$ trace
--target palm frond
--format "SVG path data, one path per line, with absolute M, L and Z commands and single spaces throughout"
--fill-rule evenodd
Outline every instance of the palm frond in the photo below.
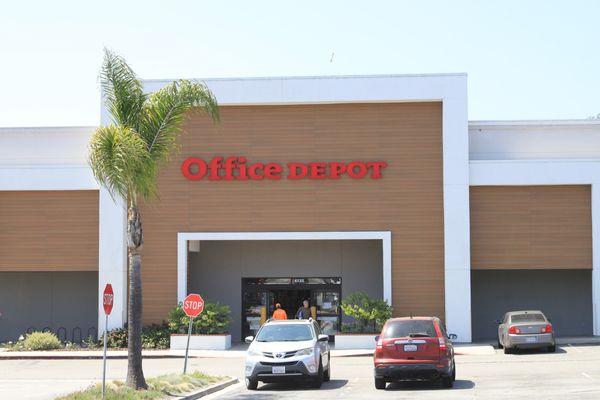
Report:
M 89 163 L 96 180 L 109 191 L 113 197 L 119 196 L 130 202 L 137 202 L 137 194 L 145 197 L 153 196 L 156 192 L 156 181 L 157 165 L 150 158 L 145 141 L 130 128 L 113 125 L 99 127 L 92 136 L 89 143 Z
M 141 115 L 142 108 L 147 97 L 143 90 L 142 84 L 134 72 L 122 57 L 105 48 L 104 58 L 100 74 L 101 84 L 105 102 L 116 124 L 132 128 L 137 129 Z
M 217 102 L 211 91 L 203 84 L 184 80 L 180 80 L 167 85 L 150 96 L 144 108 L 143 117 L 138 131 L 146 143 L 151 157 L 158 162 L 166 161 L 169 155 L 176 145 L 177 136 L 181 131 L 186 112 L 195 107 L 200 107 L 215 121 L 219 121 L 219 111 Z

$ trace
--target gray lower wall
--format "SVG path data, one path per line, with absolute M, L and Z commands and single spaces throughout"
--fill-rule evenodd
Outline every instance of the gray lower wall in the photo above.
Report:
M 505 312 L 514 310 L 533 309 L 542 310 L 553 323 L 557 336 L 576 336 L 593 335 L 592 291 L 591 270 L 472 270 L 471 275 L 471 284 L 472 296 L 471 300 L 473 340 L 483 340 L 496 339 L 497 333 L 497 325 L 495 321 L 501 319 Z
M 49 328 L 54 332 L 58 332 L 60 339 L 75 340 L 88 337 L 88 331 L 96 336 L 98 312 L 98 272 L 0 272 L 0 338 L 0 342 L 11 341 L 15 340 L 30 328 L 37 330 Z
M 233 322 L 231 328 L 232 340 L 240 340 L 241 330 L 241 278 L 264 277 L 342 277 L 342 297 L 356 291 L 363 291 L 374 297 L 383 298 L 382 244 L 377 240 L 309 240 L 307 241 L 211 241 L 201 242 L 199 253 L 189 252 L 190 272 L 189 290 L 201 294 L 206 301 L 213 302 L 217 301 L 231 306 Z

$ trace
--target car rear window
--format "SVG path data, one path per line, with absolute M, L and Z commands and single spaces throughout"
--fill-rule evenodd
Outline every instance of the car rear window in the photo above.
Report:
M 515 323 L 528 322 L 544 322 L 545 320 L 544 316 L 542 314 L 538 313 L 530 313 L 524 314 L 526 313 L 522 314 L 516 314 L 511 316 L 511 322 Z
M 276 323 L 277 324 L 267 325 L 263 326 L 255 339 L 259 342 L 270 342 L 293 341 L 305 341 L 310 340 L 313 338 L 311 330 L 309 325 L 305 324 Z
M 403 320 L 399 321 L 391 321 L 387 323 L 383 338 L 392 338 L 407 337 L 411 336 L 416 337 L 420 336 L 423 337 L 437 337 L 433 322 L 430 320 Z

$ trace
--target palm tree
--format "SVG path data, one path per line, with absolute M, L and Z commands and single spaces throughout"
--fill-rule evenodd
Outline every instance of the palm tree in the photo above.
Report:
M 143 234 L 138 201 L 157 198 L 157 174 L 159 169 L 168 159 L 170 154 L 178 148 L 177 141 L 186 112 L 195 107 L 200 107 L 216 122 L 219 118 L 218 104 L 214 96 L 204 84 L 183 80 L 176 81 L 151 94 L 144 93 L 142 83 L 122 57 L 106 49 L 100 75 L 105 104 L 113 119 L 113 124 L 99 127 L 91 137 L 89 145 L 89 163 L 97 181 L 110 192 L 113 198 L 122 198 L 127 203 L 127 233 L 129 289 L 128 294 L 128 360 L 127 385 L 137 389 L 147 388 L 142 367 L 141 340 L 142 314 L 141 259 L 140 253 L 143 243 Z

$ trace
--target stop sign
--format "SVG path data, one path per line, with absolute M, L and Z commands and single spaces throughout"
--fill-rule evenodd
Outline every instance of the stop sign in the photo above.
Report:
M 204 311 L 204 301 L 200 295 L 196 294 L 190 294 L 184 299 L 183 303 L 182 308 L 186 315 L 193 318 L 197 316 Z
M 114 295 L 113 291 L 112 286 L 111 284 L 107 284 L 104 290 L 103 295 L 103 305 L 105 313 L 105 314 L 109 315 L 111 312 L 113 307 Z

